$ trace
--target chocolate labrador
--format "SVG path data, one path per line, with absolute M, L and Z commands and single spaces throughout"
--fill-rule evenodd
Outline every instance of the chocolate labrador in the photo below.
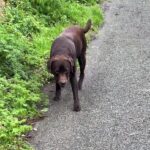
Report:
M 80 111 L 80 105 L 78 95 L 78 89 L 81 90 L 84 77 L 84 71 L 86 62 L 86 58 L 85 57 L 87 45 L 85 35 L 90 29 L 91 27 L 91 22 L 90 18 L 87 22 L 86 27 L 82 28 L 79 26 L 73 26 L 69 28 L 68 28 L 63 32 L 61 33 L 59 37 L 55 39 L 52 45 L 51 50 L 50 57 L 47 63 L 48 71 L 52 73 L 54 75 L 56 83 L 56 91 L 54 99 L 56 101 L 60 100 L 61 94 L 61 88 L 65 86 L 68 80 L 70 80 L 71 85 L 73 93 L 74 103 L 74 111 Z M 77 83 L 76 72 L 76 60 L 77 58 L 79 63 L 80 69 L 80 77 L 78 82 Z

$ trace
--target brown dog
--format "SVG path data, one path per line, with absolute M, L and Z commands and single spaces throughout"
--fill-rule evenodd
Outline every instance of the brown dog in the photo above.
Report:
M 82 88 L 82 84 L 84 77 L 84 72 L 86 61 L 85 55 L 86 51 L 87 44 L 86 42 L 85 33 L 88 32 L 91 27 L 91 20 L 89 19 L 84 29 L 78 26 L 74 26 L 67 29 L 57 38 L 54 41 L 52 45 L 51 50 L 50 58 L 47 63 L 48 70 L 53 74 L 54 74 L 56 82 L 56 91 L 54 99 L 56 101 L 60 100 L 61 94 L 61 87 L 64 87 L 68 80 L 70 80 L 73 93 L 74 103 L 74 111 L 80 111 L 80 105 L 78 95 L 78 88 L 79 90 Z M 77 58 L 79 63 L 80 69 L 80 76 L 79 81 L 77 84 L 76 71 L 76 60 Z

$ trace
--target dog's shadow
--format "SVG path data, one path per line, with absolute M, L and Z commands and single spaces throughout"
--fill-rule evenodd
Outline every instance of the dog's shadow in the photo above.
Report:
M 48 97 L 48 110 L 49 108 L 48 112 L 52 112 L 52 114 L 54 110 L 56 114 L 56 111 L 63 111 L 61 112 L 68 111 L 72 111 L 73 109 L 73 103 L 74 103 L 73 99 L 73 95 L 70 82 L 67 83 L 65 87 L 61 89 L 61 99 L 58 101 L 54 101 L 55 91 L 55 80 L 51 80 L 50 82 L 43 86 L 42 91 L 42 93 Z M 77 77 L 77 80 L 79 80 L 79 69 L 76 73 Z M 80 92 L 79 90 L 79 94 L 80 96 Z
M 48 113 L 58 113 L 62 112 L 60 113 L 67 111 L 67 109 L 69 110 L 73 109 L 73 97 L 70 83 L 66 83 L 68 84 L 63 88 L 62 87 L 61 94 L 61 99 L 58 101 L 54 101 L 55 91 L 55 83 L 53 80 L 52 82 L 45 85 L 42 90 L 43 94 L 47 96 L 49 101 L 48 108 L 48 110 L 49 108 Z

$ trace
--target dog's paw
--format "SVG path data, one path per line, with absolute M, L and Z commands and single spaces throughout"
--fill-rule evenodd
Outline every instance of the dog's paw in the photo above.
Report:
M 61 98 L 60 97 L 56 97 L 56 96 L 52 99 L 55 101 L 60 101 Z
M 80 105 L 76 105 L 76 107 L 75 105 L 73 111 L 79 112 L 81 109 Z

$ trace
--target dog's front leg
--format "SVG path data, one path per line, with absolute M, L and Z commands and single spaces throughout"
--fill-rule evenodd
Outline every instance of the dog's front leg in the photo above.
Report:
M 75 73 L 72 75 L 71 74 L 70 80 L 73 94 L 74 102 L 74 109 L 73 110 L 78 112 L 79 111 L 81 110 L 78 96 L 78 85 Z
M 56 85 L 56 90 L 55 94 L 54 101 L 59 101 L 61 98 L 61 88 L 59 84 L 57 82 Z

